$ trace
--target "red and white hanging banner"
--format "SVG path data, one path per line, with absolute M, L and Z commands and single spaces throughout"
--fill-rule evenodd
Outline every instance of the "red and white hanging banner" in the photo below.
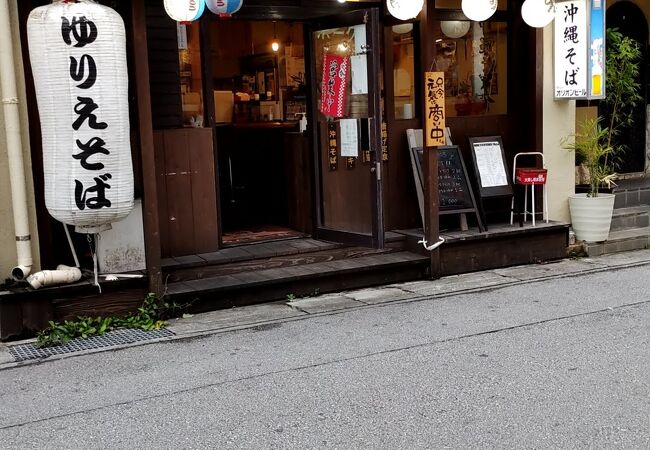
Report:
M 350 63 L 349 57 L 330 54 L 325 54 L 323 65 L 321 111 L 325 116 L 334 117 L 344 117 L 346 110 L 347 89 Z

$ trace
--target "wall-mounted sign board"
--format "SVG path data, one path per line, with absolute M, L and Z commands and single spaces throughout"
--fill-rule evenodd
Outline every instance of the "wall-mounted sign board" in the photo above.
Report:
M 425 88 L 426 115 L 425 119 L 426 145 L 428 147 L 445 145 L 445 89 L 444 72 L 425 72 Z

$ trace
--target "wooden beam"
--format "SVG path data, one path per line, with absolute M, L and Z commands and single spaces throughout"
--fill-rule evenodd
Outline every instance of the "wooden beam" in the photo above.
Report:
M 438 188 L 438 155 L 435 147 L 427 147 L 425 138 L 423 159 L 424 185 L 424 236 L 429 245 L 435 244 L 439 238 L 439 211 Z M 421 61 L 420 68 L 421 76 L 419 77 L 420 83 L 424 83 L 424 72 L 430 70 L 434 61 L 435 51 L 432 38 L 429 34 L 435 19 L 435 0 L 427 0 L 420 16 L 420 55 Z M 436 279 L 441 277 L 441 269 L 440 250 L 436 249 L 430 252 L 430 279 Z M 427 115 L 425 96 L 421 96 L 422 126 L 424 126 Z
M 149 76 L 148 53 L 146 27 L 145 0 L 133 0 L 132 5 L 132 31 L 133 59 L 135 78 L 135 87 L 137 103 L 137 112 L 143 183 L 143 213 L 146 266 L 149 279 L 149 290 L 160 295 L 163 291 L 161 268 L 161 256 L 156 174 L 153 133 Z

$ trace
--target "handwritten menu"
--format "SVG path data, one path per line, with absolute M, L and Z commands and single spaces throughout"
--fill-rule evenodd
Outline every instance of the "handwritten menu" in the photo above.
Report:
M 477 169 L 480 176 L 480 182 L 482 188 L 505 186 L 509 184 L 502 156 L 501 146 L 498 141 L 491 141 L 489 142 L 477 142 L 473 144 L 474 148 Z
M 467 174 L 461 159 L 462 157 L 457 146 L 447 146 L 438 149 L 438 179 L 439 201 L 439 210 L 443 212 L 447 211 L 473 209 L 475 208 L 470 190 Z M 416 149 L 421 172 L 423 152 L 422 148 L 416 148 Z

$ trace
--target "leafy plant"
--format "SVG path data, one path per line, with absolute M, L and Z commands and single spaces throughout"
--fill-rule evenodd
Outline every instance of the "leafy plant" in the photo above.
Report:
M 165 327 L 167 319 L 174 317 L 187 308 L 189 304 L 168 303 L 154 293 L 149 293 L 145 298 L 142 304 L 135 313 L 130 314 L 125 317 L 94 317 L 80 316 L 74 321 L 67 320 L 62 323 L 49 322 L 49 327 L 38 333 L 35 346 L 40 348 L 64 344 L 75 338 L 85 338 L 102 335 L 110 331 L 121 328 L 140 329 L 149 331 Z
M 291 293 L 290 293 L 288 294 L 287 294 L 286 298 L 288 302 L 292 302 L 295 301 L 296 297 L 295 294 Z
M 639 73 L 642 53 L 636 41 L 622 34 L 616 29 L 607 29 L 606 80 L 605 98 L 600 102 L 607 110 L 606 116 L 609 123 L 608 127 L 607 146 L 613 148 L 614 153 L 623 154 L 626 150 L 624 145 L 616 143 L 616 138 L 623 130 L 632 126 L 634 122 L 633 109 L 643 98 L 640 94 L 640 85 L 637 81 Z

